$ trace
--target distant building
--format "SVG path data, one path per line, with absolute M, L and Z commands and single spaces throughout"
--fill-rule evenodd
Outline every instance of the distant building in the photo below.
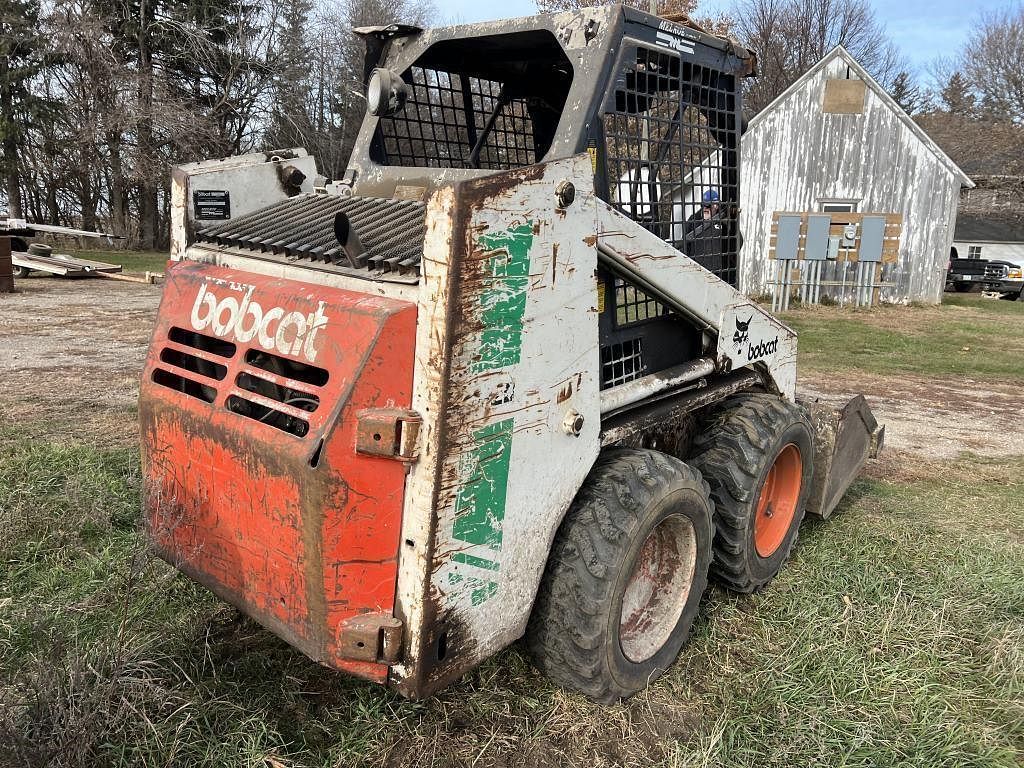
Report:
M 842 47 L 836 47 L 750 122 L 741 142 L 742 176 L 740 226 L 745 240 L 740 256 L 741 288 L 752 295 L 767 293 L 775 268 L 771 257 L 774 218 L 777 213 L 820 213 L 901 214 L 902 228 L 896 260 L 881 267 L 881 301 L 938 303 L 942 296 L 961 187 L 974 187 L 973 182 Z M 825 279 L 851 281 L 855 264 L 829 262 Z
M 954 258 L 975 258 L 991 260 L 1008 260 L 1017 263 L 1024 259 L 1024 222 L 1019 221 L 1015 222 L 961 213 L 957 218 L 951 254 Z

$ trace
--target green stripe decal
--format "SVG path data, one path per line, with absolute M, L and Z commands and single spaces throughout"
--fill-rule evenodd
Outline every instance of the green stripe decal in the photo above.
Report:
M 462 552 L 457 552 L 451 557 L 454 561 L 484 569 L 497 571 L 499 568 L 499 564 L 491 560 L 475 556 Z
M 480 237 L 477 244 L 483 250 L 491 253 L 480 299 L 483 327 L 478 358 L 472 363 L 472 371 L 476 373 L 503 368 L 520 362 L 522 334 L 529 281 L 530 253 L 533 242 L 533 221 L 509 229 L 504 232 L 487 234 Z
M 486 546 L 495 551 L 500 551 L 502 536 L 501 524 L 504 517 L 509 467 L 509 458 L 514 420 L 510 418 L 482 428 L 474 433 L 474 448 L 469 455 L 466 469 L 470 479 L 460 488 L 455 507 L 454 538 L 470 544 Z
M 502 546 L 502 524 L 505 513 L 514 418 L 507 418 L 474 431 L 472 447 L 462 457 L 461 477 L 467 478 L 460 488 L 455 502 L 453 538 L 477 549 L 475 554 L 456 552 L 451 559 L 459 570 L 449 573 L 449 585 L 461 592 L 468 592 L 472 606 L 480 605 L 497 593 L 499 583 L 490 579 L 500 570 L 499 554 Z M 534 236 L 534 223 L 529 221 L 504 231 L 484 234 L 477 241 L 477 247 L 486 254 L 479 302 L 481 327 L 477 351 L 470 364 L 470 373 L 476 374 L 503 369 L 518 364 L 521 358 L 523 329 L 529 284 L 530 254 Z M 492 575 L 467 573 L 460 566 L 489 571 Z M 487 549 L 495 553 L 495 558 L 485 557 Z

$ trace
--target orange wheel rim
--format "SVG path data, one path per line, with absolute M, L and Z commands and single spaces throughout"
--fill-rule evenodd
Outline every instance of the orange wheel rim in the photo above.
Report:
M 803 463 L 799 448 L 792 443 L 785 446 L 779 453 L 764 479 L 757 505 L 754 527 L 755 548 L 760 557 L 765 558 L 775 553 L 783 542 L 794 518 L 802 487 Z

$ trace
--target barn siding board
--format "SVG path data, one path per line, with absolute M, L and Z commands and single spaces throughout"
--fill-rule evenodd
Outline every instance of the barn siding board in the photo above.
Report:
M 769 242 L 774 212 L 820 211 L 820 199 L 857 200 L 859 213 L 902 213 L 904 220 L 899 263 L 886 267 L 885 280 L 896 286 L 882 291 L 882 299 L 894 302 L 922 301 L 934 303 L 940 301 L 961 184 L 971 183 L 933 144 L 907 123 L 904 115 L 869 79 L 863 114 L 827 114 L 821 109 L 826 81 L 832 78 L 858 77 L 859 68 L 843 49 L 835 49 L 817 69 L 758 116 L 743 137 L 741 146 L 744 180 L 741 196 L 741 225 L 744 238 L 740 276 L 742 289 L 754 295 L 766 293 L 774 268 L 769 259 Z

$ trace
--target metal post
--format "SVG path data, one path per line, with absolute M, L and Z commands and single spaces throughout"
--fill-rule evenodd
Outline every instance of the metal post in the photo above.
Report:
M 864 303 L 864 261 L 858 261 L 856 271 L 854 272 L 853 301 L 853 306 L 859 306 Z
M 0 293 L 14 293 L 14 281 L 12 255 L 11 238 L 7 235 L 0 235 Z
M 785 291 L 783 297 L 783 302 L 784 302 L 782 311 L 788 311 L 789 309 L 790 297 L 792 285 L 792 278 L 793 260 L 786 260 L 785 265 Z
M 839 296 L 839 306 L 844 307 L 847 298 L 846 291 L 846 279 L 849 265 L 849 261 L 844 258 L 842 265 L 842 272 Z M 844 257 L 849 254 L 844 252 Z

